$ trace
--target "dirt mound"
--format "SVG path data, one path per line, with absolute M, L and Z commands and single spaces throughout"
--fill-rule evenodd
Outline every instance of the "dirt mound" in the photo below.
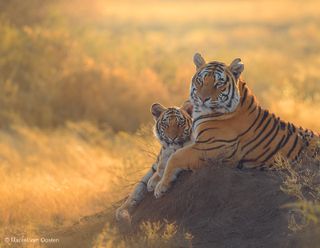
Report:
M 132 225 L 135 229 L 141 222 L 147 220 L 154 221 L 166 219 L 170 221 L 174 221 L 180 226 L 194 235 L 193 247 L 295 247 L 290 240 L 290 232 L 288 228 L 288 210 L 280 207 L 293 200 L 280 190 L 281 180 L 272 172 L 252 170 L 242 170 L 218 166 L 205 168 L 193 173 L 189 172 L 183 173 L 173 187 L 163 198 L 155 199 L 153 195 L 149 194 L 132 215 Z
M 94 215 L 85 217 L 74 225 L 46 235 L 49 238 L 58 238 L 60 242 L 46 245 L 47 247 L 58 248 L 76 247 L 87 248 L 92 247 L 93 242 L 101 232 L 106 223 L 110 223 L 114 227 L 122 229 L 121 239 L 136 234 L 142 221 L 162 221 L 166 219 L 170 222 L 176 222 L 181 230 L 190 232 L 194 237 L 192 244 L 192 248 L 221 248 L 263 247 L 270 248 L 308 248 L 319 247 L 319 237 L 320 225 L 316 230 L 313 226 L 295 235 L 288 230 L 288 209 L 280 207 L 286 203 L 296 201 L 280 191 L 281 179 L 273 172 L 250 170 L 242 170 L 220 166 L 206 167 L 194 173 L 184 172 L 172 188 L 164 197 L 156 200 L 151 192 L 138 207 L 132 216 L 132 224 L 128 230 L 115 221 L 114 214 L 116 207 Z

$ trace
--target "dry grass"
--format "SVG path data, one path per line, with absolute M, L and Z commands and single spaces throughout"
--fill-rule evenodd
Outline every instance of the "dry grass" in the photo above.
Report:
M 103 231 L 99 234 L 97 238 L 93 247 L 96 248 L 114 248 L 112 247 L 123 248 L 129 247 L 136 248 L 147 247 L 160 248 L 167 247 L 171 248 L 186 247 L 192 247 L 191 240 L 192 242 L 192 235 L 186 232 L 178 232 L 178 226 L 174 223 L 170 223 L 166 221 L 162 223 L 158 221 L 159 222 L 143 222 L 140 226 L 139 230 L 133 235 L 121 235 L 117 229 L 110 226 L 110 224 L 106 224 Z
M 102 131 L 89 124 L 75 124 L 69 123 L 66 128 L 53 131 L 45 131 L 23 127 L 14 126 L 7 130 L 0 132 L 0 150 L 1 168 L 0 173 L 2 180 L 0 187 L 0 207 L 1 233 L 5 236 L 15 235 L 19 236 L 46 230 L 54 229 L 77 222 L 82 216 L 89 215 L 110 208 L 110 204 L 126 195 L 132 186 L 153 161 L 152 154 L 157 147 L 149 128 L 139 130 L 136 134 L 119 133 L 115 135 L 107 131 Z M 150 157 L 141 149 L 146 147 L 143 142 L 148 142 L 148 149 Z
M 306 157 L 302 158 L 301 160 L 294 164 L 291 163 L 280 155 L 278 155 L 276 161 L 275 168 L 277 168 L 280 175 L 283 179 L 283 184 L 280 189 L 287 194 L 294 197 L 296 201 L 282 207 L 290 208 L 290 214 L 288 226 L 290 230 L 295 231 L 293 232 L 299 231 L 305 228 L 310 224 L 318 224 L 320 217 L 320 162 L 319 158 L 313 159 Z
M 16 1 L 1 1 L 0 26 L 1 39 L 0 44 L 0 78 L 2 89 L 0 93 L 0 103 L 2 107 L 0 115 L 3 125 L 15 122 L 21 122 L 46 128 L 61 126 L 67 121 L 89 121 L 99 125 L 109 124 L 113 129 L 134 131 L 143 123 L 150 119 L 149 107 L 153 101 L 160 101 L 165 104 L 180 104 L 187 98 L 190 79 L 194 71 L 192 57 L 195 51 L 200 51 L 210 60 L 214 59 L 229 62 L 236 57 L 240 56 L 245 64 L 245 78 L 258 96 L 263 105 L 287 119 L 300 125 L 319 130 L 319 122 L 309 118 L 313 115 L 319 115 L 319 72 L 320 61 L 318 55 L 320 39 L 319 32 L 320 21 L 318 15 L 319 3 L 315 1 L 284 1 L 280 3 L 272 1 L 201 1 L 201 3 L 191 1 L 157 2 L 113 2 L 95 1 L 95 4 L 81 0 L 48 2 L 32 0 L 27 4 L 22 4 Z M 40 2 L 43 10 L 37 13 Z M 34 14 L 29 16 L 26 12 Z
M 44 230 L 70 224 L 85 215 L 108 208 L 116 201 L 124 197 L 132 185 L 154 159 L 148 156 L 157 152 L 157 144 L 150 133 L 150 125 L 138 134 L 137 129 L 151 121 L 149 109 L 152 102 L 158 101 L 167 105 L 177 105 L 187 98 L 190 79 L 194 71 L 191 59 L 195 51 L 200 51 L 208 58 L 229 62 L 235 57 L 241 56 L 245 64 L 244 77 L 263 105 L 284 118 L 302 126 L 319 131 L 320 119 L 314 118 L 320 115 L 320 80 L 319 67 L 320 35 L 319 3 L 315 1 L 183 1 L 129 1 L 113 2 L 81 0 L 64 1 L 20 0 L 0 1 L 0 173 L 2 180 L 0 184 L 0 228 L 2 234 L 15 233 L 30 233 L 35 235 Z

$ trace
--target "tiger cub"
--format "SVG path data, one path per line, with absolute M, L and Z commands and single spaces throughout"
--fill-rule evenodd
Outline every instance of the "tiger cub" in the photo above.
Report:
M 196 169 L 203 166 L 208 159 L 220 158 L 229 163 L 236 164 L 241 168 L 258 168 L 263 169 L 273 167 L 277 153 L 291 161 L 296 161 L 303 152 L 315 157 L 319 150 L 319 135 L 312 131 L 297 127 L 293 124 L 282 120 L 260 106 L 255 96 L 240 76 L 244 68 L 240 59 L 236 59 L 229 65 L 216 61 L 206 63 L 199 53 L 193 58 L 196 66 L 196 72 L 192 78 L 190 90 L 190 99 L 193 104 L 193 128 L 194 142 L 180 150 L 170 157 L 163 175 L 154 192 L 156 197 L 160 197 L 170 186 L 172 176 L 177 169 Z
M 183 147 L 191 142 L 192 118 L 192 105 L 190 101 L 186 101 L 180 108 L 176 107 L 172 107 L 166 108 L 160 104 L 156 103 L 152 105 L 151 112 L 155 121 L 154 130 L 155 135 L 161 144 L 161 148 L 156 161 L 145 175 L 135 187 L 127 199 L 116 211 L 116 219 L 119 220 L 127 218 L 130 218 L 130 213 L 144 198 L 147 191 L 153 191 L 156 185 L 160 180 L 169 158 L 175 151 Z M 181 170 L 178 170 L 173 173 L 171 180 L 174 181 Z

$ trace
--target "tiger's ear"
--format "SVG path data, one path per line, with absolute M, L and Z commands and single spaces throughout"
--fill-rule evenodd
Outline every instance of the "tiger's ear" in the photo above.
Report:
M 200 67 L 201 67 L 205 65 L 206 63 L 204 59 L 201 55 L 200 53 L 195 53 L 194 58 L 193 56 L 193 61 L 196 66 L 197 71 Z
M 186 100 L 188 101 L 185 101 L 181 107 L 181 109 L 182 109 L 187 112 L 190 116 L 191 117 L 192 117 L 193 107 L 193 106 L 190 100 Z
M 160 116 L 166 109 L 165 107 L 158 103 L 153 103 L 155 104 L 152 104 L 151 108 L 151 112 L 155 120 L 157 120 Z
M 237 58 L 233 60 L 229 67 L 229 68 L 233 74 L 237 81 L 239 78 L 241 73 L 243 72 L 244 68 L 244 64 L 242 63 L 240 58 Z

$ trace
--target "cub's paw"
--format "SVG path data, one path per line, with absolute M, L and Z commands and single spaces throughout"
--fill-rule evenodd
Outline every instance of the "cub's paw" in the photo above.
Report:
M 154 190 L 156 186 L 159 181 L 159 179 L 155 177 L 151 177 L 153 178 L 150 178 L 147 184 L 147 190 L 150 192 L 154 191 Z
M 154 196 L 157 198 L 159 198 L 163 196 L 165 192 L 169 189 L 169 185 L 164 184 L 161 180 L 157 185 L 154 191 Z
M 116 210 L 115 216 L 117 221 L 121 221 L 123 219 L 127 218 L 128 215 L 129 217 L 129 213 L 127 209 L 120 207 L 117 209 Z
M 116 211 L 116 219 L 119 223 L 120 222 L 128 224 L 131 224 L 131 217 L 128 210 L 120 207 Z

